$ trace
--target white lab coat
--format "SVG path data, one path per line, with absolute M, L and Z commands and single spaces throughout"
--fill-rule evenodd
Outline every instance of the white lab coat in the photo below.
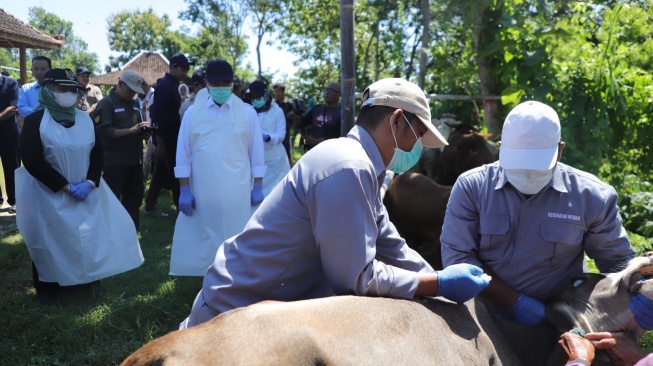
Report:
M 53 192 L 22 167 L 16 170 L 16 217 L 17 225 L 39 274 L 41 281 L 58 283 L 64 286 L 88 283 L 133 269 L 141 265 L 144 261 L 134 224 L 127 212 L 102 179 L 97 189 L 92 189 L 86 200 L 79 203 L 64 191 Z M 90 152 L 95 143 L 93 122 L 86 112 L 76 110 L 75 125 L 67 129 L 56 123 L 46 108 L 40 127 L 40 133 L 46 161 L 72 184 L 85 181 L 90 161 Z
M 267 197 L 275 186 L 285 177 L 290 170 L 290 166 L 285 148 L 282 144 L 286 131 L 286 122 L 283 110 L 273 101 L 269 110 L 264 112 L 258 113 L 259 120 L 263 134 L 267 134 L 271 136 L 270 141 L 264 144 L 266 171 L 263 181 L 263 194 Z
M 176 175 L 179 177 L 180 165 L 185 150 L 189 149 L 191 158 L 190 167 L 190 188 L 196 202 L 196 206 L 190 217 L 180 212 L 177 218 L 173 240 L 169 275 L 182 276 L 204 276 L 208 267 L 213 263 L 218 248 L 224 240 L 242 231 L 251 215 L 250 195 L 252 184 L 252 170 L 250 164 L 250 140 L 253 134 L 257 137 L 262 161 L 262 141 L 260 127 L 252 128 L 258 122 L 251 123 L 250 116 L 254 117 L 254 113 L 247 113 L 246 108 L 252 108 L 243 103 L 239 98 L 232 96 L 229 101 L 230 106 L 224 106 L 219 110 L 210 98 L 196 99 L 194 105 L 187 111 L 182 122 L 178 144 Z

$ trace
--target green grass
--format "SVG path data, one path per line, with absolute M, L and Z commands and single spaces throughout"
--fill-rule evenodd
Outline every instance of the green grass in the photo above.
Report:
M 2 271 L 0 282 L 3 293 L 0 297 L 0 313 L 3 319 L 0 323 L 1 347 L 3 352 L 1 364 L 12 365 L 112 365 L 120 363 L 125 357 L 148 341 L 177 329 L 178 325 L 188 314 L 194 298 L 201 286 L 202 279 L 198 277 L 189 278 L 168 276 L 170 249 L 176 216 L 168 191 L 163 192 L 159 200 L 160 207 L 171 216 L 164 218 L 142 217 L 140 243 L 146 262 L 139 268 L 101 281 L 107 293 L 96 298 L 90 293 L 62 294 L 52 305 L 42 306 L 36 302 L 31 277 L 31 262 L 22 238 L 17 231 L 1 233 L 0 242 L 0 267 Z

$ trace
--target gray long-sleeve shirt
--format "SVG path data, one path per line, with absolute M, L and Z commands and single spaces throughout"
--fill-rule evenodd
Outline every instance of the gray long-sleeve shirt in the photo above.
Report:
M 540 192 L 529 197 L 516 190 L 507 180 L 499 163 L 495 162 L 469 171 L 460 176 L 455 184 L 447 207 L 441 239 L 443 264 L 468 263 L 480 266 L 485 265 L 500 279 L 516 290 L 535 298 L 544 299 L 562 290 L 572 276 L 582 272 L 583 252 L 593 259 L 601 272 L 605 273 L 621 271 L 633 257 L 634 253 L 621 222 L 617 204 L 617 194 L 614 188 L 590 174 L 560 163 L 556 165 L 552 181 Z
M 412 298 L 417 288 L 419 272 L 432 272 L 430 265 L 408 246 L 389 221 L 379 192 L 385 169 L 380 153 L 368 132 L 356 125 L 346 138 L 333 139 L 323 142 L 302 157 L 287 176 L 272 191 L 249 221 L 243 232 L 225 241 L 218 250 L 215 261 L 205 276 L 202 293 L 208 306 L 220 312 L 266 300 L 280 300 L 287 301 L 329 296 L 335 294 L 348 294 Z

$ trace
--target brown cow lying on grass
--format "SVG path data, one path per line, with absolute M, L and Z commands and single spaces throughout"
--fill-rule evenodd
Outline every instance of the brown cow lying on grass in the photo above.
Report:
M 208 322 L 186 330 L 172 332 L 147 344 L 127 358 L 122 366 L 145 365 L 359 365 L 519 365 L 508 344 L 502 337 L 482 300 L 476 299 L 459 305 L 437 298 L 426 298 L 414 301 L 408 300 L 346 296 L 325 298 L 285 303 L 268 301 L 224 313 Z M 547 316 L 562 332 L 579 326 L 588 332 L 608 331 L 621 332 L 634 343 L 644 334 L 629 309 L 630 297 L 637 291 L 653 298 L 653 281 L 639 282 L 642 276 L 653 273 L 653 261 L 648 256 L 634 259 L 624 271 L 610 275 L 586 274 L 572 281 L 569 287 L 551 301 L 547 309 Z M 605 355 L 595 358 L 595 365 L 610 364 Z

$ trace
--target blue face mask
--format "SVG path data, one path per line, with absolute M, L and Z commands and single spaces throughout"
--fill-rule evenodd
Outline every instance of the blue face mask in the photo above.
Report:
M 266 101 L 265 98 L 266 97 L 260 97 L 262 98 L 254 99 L 251 102 L 253 107 L 257 109 L 258 109 L 264 106 Z
M 230 87 L 209 87 L 209 93 L 212 98 L 216 103 L 220 104 L 224 104 L 230 97 L 232 93 L 232 88 Z
M 393 137 L 395 141 L 396 147 L 392 158 L 387 168 L 387 169 L 392 171 L 396 173 L 402 173 L 406 171 L 416 165 L 420 157 L 422 149 L 422 143 L 420 138 L 418 138 L 415 132 L 404 114 L 404 118 L 406 122 L 415 136 L 416 137 L 416 141 L 411 151 L 410 152 L 406 152 L 402 150 L 398 147 L 397 141 L 395 136 L 393 132 Z

